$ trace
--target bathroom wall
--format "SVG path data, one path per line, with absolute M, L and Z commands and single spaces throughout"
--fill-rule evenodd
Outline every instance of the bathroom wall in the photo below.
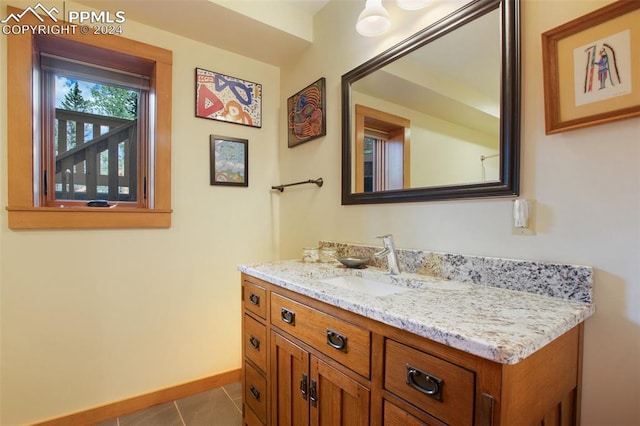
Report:
M 278 201 L 268 190 L 278 180 L 278 118 L 280 74 L 278 68 L 129 21 L 123 25 L 126 37 L 173 50 L 173 121 L 172 172 L 173 226 L 167 230 L 80 230 L 12 231 L 7 228 L 6 139 L 6 110 L 12 104 L 6 95 L 6 36 L 0 35 L 0 168 L 3 174 L 0 196 L 0 221 L 1 425 L 6 426 L 29 423 L 101 405 L 239 368 L 241 356 L 239 275 L 235 266 L 245 260 L 272 260 L 278 253 L 277 225 Z M 197 66 L 263 84 L 263 124 L 261 129 L 195 118 L 194 75 Z M 249 139 L 249 188 L 209 186 L 209 134 Z M 25 7 L 34 3 L 10 0 L 11 5 Z M 1 1 L 0 15 L 5 17 L 7 2 Z M 42 1 L 47 8 L 61 3 Z M 76 7 L 67 0 L 66 10 Z
M 640 117 L 549 136 L 544 134 L 544 115 L 541 49 L 541 33 L 611 2 L 596 0 L 551 1 L 547 0 L 522 0 L 522 164 L 521 197 L 537 200 L 536 236 L 512 236 L 510 215 L 512 199 L 454 201 L 385 205 L 341 206 L 340 201 L 340 137 L 341 131 L 340 76 L 361 63 L 460 5 L 460 1 L 432 2 L 423 13 L 403 12 L 387 1 L 393 22 L 391 30 L 386 36 L 371 38 L 360 37 L 355 31 L 354 24 L 362 8 L 362 2 L 331 1 L 316 18 L 314 44 L 303 56 L 282 70 L 282 109 L 286 98 L 323 75 L 327 80 L 327 136 L 291 149 L 287 149 L 284 128 L 280 130 L 280 160 L 282 181 L 295 181 L 323 176 L 324 187 L 302 186 L 281 194 L 281 258 L 299 258 L 301 247 L 314 245 L 320 239 L 379 244 L 374 236 L 393 232 L 399 247 L 470 254 L 592 265 L 595 269 L 595 301 L 598 311 L 585 325 L 582 426 L 634 425 L 640 422 L 640 234 Z

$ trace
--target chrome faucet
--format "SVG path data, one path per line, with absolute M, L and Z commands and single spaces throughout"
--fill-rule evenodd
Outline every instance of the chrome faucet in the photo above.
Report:
M 391 275 L 398 275 L 400 272 L 397 255 L 395 249 L 393 237 L 391 234 L 377 237 L 383 240 L 383 249 L 373 255 L 377 258 L 387 257 L 388 268 Z

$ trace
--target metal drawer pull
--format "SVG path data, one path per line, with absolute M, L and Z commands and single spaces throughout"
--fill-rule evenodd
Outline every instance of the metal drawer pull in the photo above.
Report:
M 342 351 L 347 353 L 347 337 L 329 329 L 327 329 L 327 344 L 334 348 Z
M 260 340 L 253 336 L 250 336 L 249 340 L 252 347 L 257 350 L 259 351 L 260 349 Z
M 254 293 L 250 293 L 249 299 L 251 304 L 258 306 L 260 305 L 260 296 Z
M 317 387 L 316 381 L 312 379 L 311 382 L 310 390 L 309 394 L 309 398 L 313 407 L 317 407 L 317 392 L 316 385 Z
M 250 392 L 253 398 L 259 401 L 260 399 L 260 392 L 252 385 L 251 384 L 250 391 Z
M 415 389 L 439 401 L 442 401 L 442 390 L 444 383 L 442 379 L 415 368 L 408 364 L 406 366 L 407 369 L 406 384 Z
M 295 324 L 295 312 L 292 311 L 285 308 L 281 308 L 281 318 L 285 323 L 293 325 Z
M 303 399 L 306 400 L 307 398 L 307 385 L 308 387 L 307 380 L 307 375 L 303 373 L 302 376 L 302 378 L 300 384 L 300 389 Z

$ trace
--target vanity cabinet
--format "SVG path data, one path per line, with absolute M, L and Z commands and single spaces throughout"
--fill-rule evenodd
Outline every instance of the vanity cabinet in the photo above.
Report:
M 242 273 L 243 314 L 243 425 L 301 426 L 306 425 L 369 425 L 382 426 L 447 425 L 508 426 L 515 425 L 579 425 L 582 325 L 577 326 L 516 364 L 501 364 L 445 345 L 294 292 Z

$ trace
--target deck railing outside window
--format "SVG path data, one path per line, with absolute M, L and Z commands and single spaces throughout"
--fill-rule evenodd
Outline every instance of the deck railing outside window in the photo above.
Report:
M 57 147 L 55 161 L 55 184 L 56 200 L 82 200 L 103 199 L 111 201 L 125 201 L 136 202 L 137 195 L 137 120 L 129 120 L 56 108 L 55 115 L 56 119 Z

